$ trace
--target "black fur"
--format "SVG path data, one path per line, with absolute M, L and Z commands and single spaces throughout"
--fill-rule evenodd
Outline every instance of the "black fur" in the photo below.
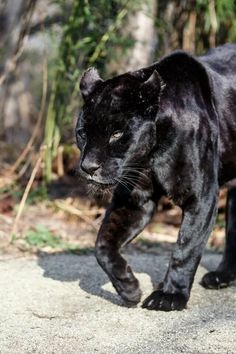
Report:
M 123 299 L 129 303 L 136 303 L 140 301 L 141 293 L 138 282 L 130 267 L 120 254 L 118 249 L 138 235 L 152 217 L 160 197 L 166 195 L 182 208 L 183 216 L 178 238 L 163 283 L 143 302 L 143 307 L 153 310 L 181 310 L 186 306 L 194 278 L 202 253 L 215 221 L 219 187 L 236 177 L 236 44 L 228 44 L 210 51 L 207 55 L 196 58 L 184 52 L 175 52 L 149 67 L 133 72 L 123 74 L 106 81 L 102 80 L 95 69 L 89 69 L 81 78 L 81 90 L 85 103 L 77 123 L 76 134 L 81 153 L 80 170 L 89 182 L 101 189 L 113 189 L 113 198 L 100 229 L 96 244 L 96 255 L 98 262 L 108 275 L 114 286 Z M 201 284 L 208 288 L 220 288 L 228 285 L 236 276 L 236 189 L 231 189 L 228 194 L 227 211 L 226 246 L 222 262 L 217 270 L 204 276 Z

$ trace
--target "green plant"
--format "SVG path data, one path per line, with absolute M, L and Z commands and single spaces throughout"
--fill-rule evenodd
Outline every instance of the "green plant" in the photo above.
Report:
M 31 190 L 29 193 L 27 200 L 27 204 L 35 204 L 42 201 L 48 200 L 48 196 L 46 186 L 42 184 L 43 185 L 40 185 L 36 188 Z
M 221 228 L 225 228 L 226 226 L 225 215 L 223 214 L 218 214 L 217 217 L 216 222 L 216 226 L 220 227 Z
M 80 248 L 77 244 L 73 244 L 65 241 L 58 235 L 56 235 L 45 227 L 46 226 L 38 225 L 33 229 L 28 230 L 25 236 L 25 240 L 28 245 L 33 246 L 39 249 L 41 249 L 45 247 L 49 247 L 54 249 L 58 249 L 64 251 L 76 252 L 80 252 Z M 17 238 L 12 239 L 17 241 Z
M 35 246 L 39 248 L 47 246 L 54 248 L 56 248 L 60 246 L 62 242 L 61 238 L 59 236 L 55 235 L 50 231 L 42 225 L 38 225 L 34 230 L 30 230 L 26 233 L 25 238 L 26 242 L 31 246 Z
M 236 42 L 236 0 L 199 0 L 193 1 L 179 0 L 171 1 L 159 0 L 157 6 L 158 6 L 156 23 L 158 40 L 157 52 L 157 56 L 161 56 L 174 49 L 180 49 L 186 46 L 186 32 L 188 40 L 187 43 L 190 43 L 196 54 L 201 54 L 211 47 L 228 42 Z
M 27 205 L 35 204 L 42 201 L 48 200 L 47 190 L 44 184 L 43 184 L 36 187 L 30 191 L 27 199 L 26 202 Z M 17 185 L 13 185 L 10 189 L 8 187 L 0 189 L 0 197 L 2 193 L 3 194 L 9 194 L 16 202 L 17 203 L 22 198 L 24 191 L 24 190 L 21 186 Z
M 213 29 L 215 40 L 215 45 L 222 44 L 226 42 L 232 42 L 236 40 L 236 34 L 234 30 L 236 23 L 236 4 L 235 0 L 196 0 L 196 9 L 198 13 L 197 27 L 198 37 L 198 41 L 203 42 L 202 46 L 211 46 L 211 35 Z M 215 29 L 212 28 L 215 27 Z
M 45 162 L 45 177 L 48 182 L 51 178 L 52 160 L 56 153 L 62 134 L 62 130 L 65 130 L 67 125 L 71 123 L 76 108 L 79 104 L 78 98 L 79 84 L 79 77 L 83 69 L 95 64 L 104 74 L 106 64 L 114 55 L 116 46 L 122 46 L 126 47 L 133 44 L 120 32 L 125 20 L 128 10 L 138 5 L 122 0 L 113 0 L 108 2 L 104 0 L 97 1 L 93 0 L 75 0 L 72 6 L 71 13 L 64 27 L 61 42 L 58 53 L 58 58 L 55 64 L 54 74 L 45 128 L 45 143 L 46 147 Z

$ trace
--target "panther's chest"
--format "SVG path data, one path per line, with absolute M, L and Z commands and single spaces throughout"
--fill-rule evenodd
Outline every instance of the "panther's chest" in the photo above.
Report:
M 180 160 L 176 159 L 174 154 L 167 153 L 160 156 L 157 154 L 152 160 L 152 169 L 153 173 L 157 186 L 160 186 L 167 196 L 174 201 L 177 205 L 181 205 L 188 195 L 190 191 L 192 182 L 194 179 L 194 171 L 191 171 L 188 160 L 184 158 Z
M 236 143 L 234 143 L 231 150 L 226 150 L 222 153 L 221 154 L 220 160 L 219 175 L 219 185 L 221 186 L 225 184 L 227 182 L 235 178 L 236 178 Z

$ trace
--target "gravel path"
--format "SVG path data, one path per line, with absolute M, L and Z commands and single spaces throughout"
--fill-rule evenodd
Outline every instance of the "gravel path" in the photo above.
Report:
M 70 254 L 43 255 L 35 259 L 1 259 L 0 267 L 0 354 L 49 353 L 66 354 L 79 353 L 123 354 L 149 353 L 177 354 L 182 353 L 191 354 L 204 353 L 209 354 L 213 353 L 226 354 L 236 353 L 236 286 L 219 291 L 205 290 L 198 284 L 200 278 L 206 271 L 205 267 L 212 268 L 220 260 L 219 255 L 211 255 L 205 256 L 197 274 L 188 308 L 184 311 L 167 313 L 144 310 L 139 307 L 135 308 L 126 308 L 115 293 L 105 274 L 99 268 L 93 255 L 78 256 Z M 165 252 L 160 255 L 134 251 L 126 255 L 140 281 L 144 296 L 149 295 L 154 284 L 161 279 L 168 263 L 168 256 Z

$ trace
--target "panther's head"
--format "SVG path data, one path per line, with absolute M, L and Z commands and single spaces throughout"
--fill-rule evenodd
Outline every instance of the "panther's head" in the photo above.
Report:
M 157 71 L 151 72 L 148 78 L 144 79 L 129 73 L 104 81 L 100 77 L 96 69 L 90 68 L 83 75 L 81 79 L 80 86 L 81 91 L 84 101 L 84 105 L 81 110 L 76 127 L 76 137 L 78 146 L 81 150 L 80 167 L 80 173 L 89 181 L 96 185 L 103 187 L 115 185 L 125 176 L 140 168 L 145 162 L 156 141 L 155 134 L 155 119 L 158 109 L 159 98 L 162 86 L 161 79 Z

